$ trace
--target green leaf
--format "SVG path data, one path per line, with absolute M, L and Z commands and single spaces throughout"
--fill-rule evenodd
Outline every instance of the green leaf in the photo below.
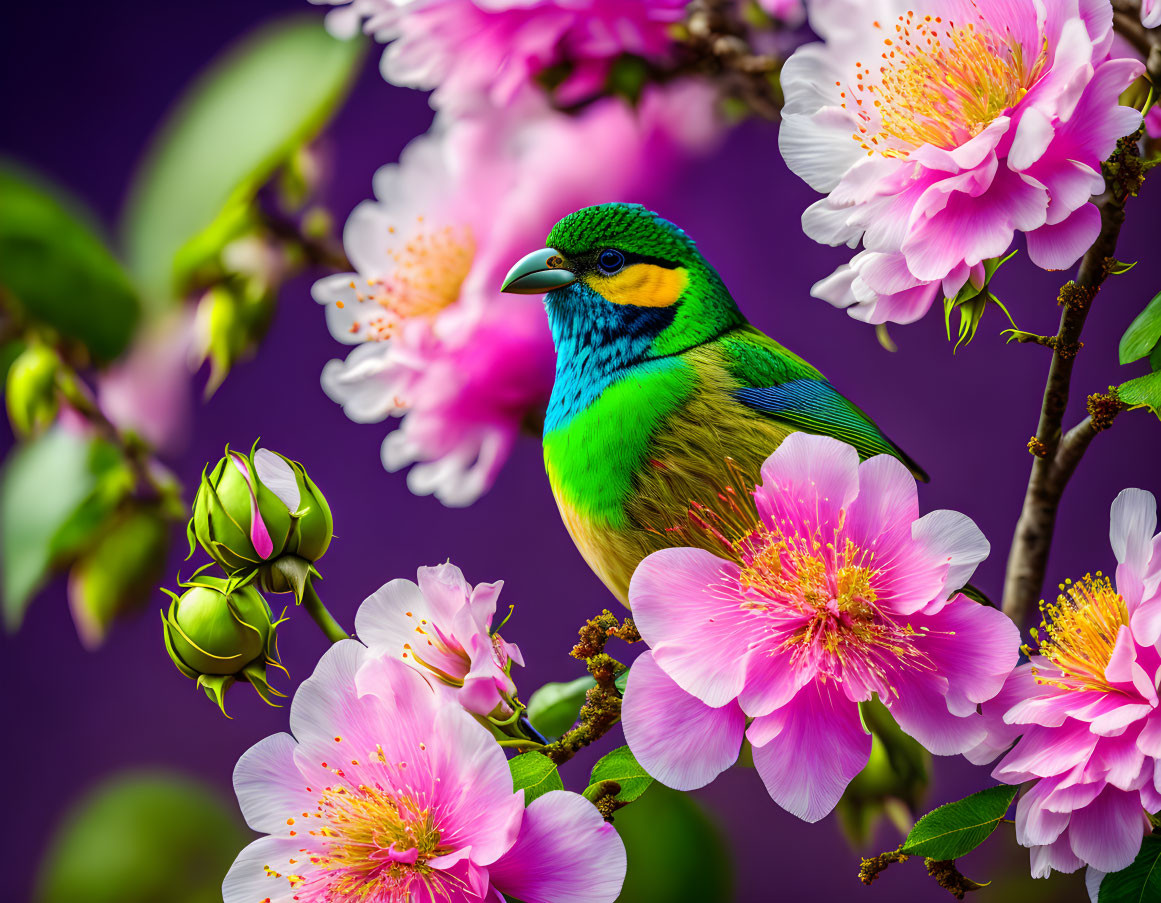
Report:
M 617 691 L 623 696 L 626 690 L 629 675 L 631 668 L 627 668 L 615 677 L 614 685 Z
M 38 903 L 208 903 L 221 900 L 221 881 L 238 851 L 250 840 L 231 807 L 212 788 L 179 775 L 153 772 L 127 772 L 106 781 L 79 801 L 63 819 L 43 859 L 33 899 Z
M 1100 884 L 1096 903 L 1147 903 L 1161 899 L 1161 835 L 1152 834 L 1145 837 L 1141 849 L 1133 863 L 1121 871 L 1106 875 Z
M 1152 371 L 1155 372 L 1161 371 L 1161 342 L 1156 346 L 1153 350 L 1149 357 L 1149 363 Z
M 530 751 L 514 757 L 509 762 L 515 791 L 524 790 L 526 806 L 539 796 L 551 791 L 564 789 L 563 783 L 556 766 L 548 757 L 538 752 Z
M 1130 408 L 1148 407 L 1161 419 L 1161 371 L 1156 371 L 1146 375 L 1130 380 L 1117 387 L 1117 397 Z
M 1161 293 L 1158 293 L 1128 327 L 1119 344 L 1119 360 L 1121 364 L 1127 364 L 1149 355 L 1161 341 Z
M 327 34 L 317 17 L 295 15 L 257 30 L 213 63 L 192 86 L 155 139 L 133 187 L 122 231 L 130 263 L 145 291 L 147 303 L 156 309 L 185 293 L 191 270 L 221 250 L 250 220 L 250 205 L 258 189 L 304 144 L 314 139 L 346 95 L 366 45 L 361 40 L 339 41 Z
M 589 787 L 583 792 L 586 798 L 594 799 L 604 782 L 615 782 L 621 788 L 613 797 L 621 802 L 631 802 L 641 796 L 653 782 L 653 779 L 637 761 L 628 746 L 622 746 L 607 754 L 598 761 L 592 770 Z
M 10 630 L 18 629 L 31 599 L 52 565 L 71 556 L 93 539 L 126 487 L 120 457 L 112 447 L 58 427 L 17 448 L 6 463 L 0 482 L 0 583 L 5 626 Z
M 630 865 L 625 884 L 619 899 L 623 903 L 701 903 L 733 900 L 733 870 L 728 846 L 720 828 L 692 796 L 655 784 L 637 801 L 616 813 L 614 826 L 624 841 Z
M 90 216 L 73 200 L 35 176 L 11 164 L 0 162 L 0 286 L 14 299 L 33 322 L 47 325 L 65 336 L 82 342 L 99 361 L 112 361 L 127 347 L 139 317 L 139 302 L 130 279 L 99 236 Z
M 551 682 L 544 685 L 535 691 L 530 698 L 527 711 L 530 722 L 539 731 L 549 737 L 558 737 L 570 729 L 576 721 L 587 691 L 596 686 L 596 682 L 589 674 L 567 683 Z
M 1111 259 L 1108 268 L 1109 275 L 1120 275 L 1129 272 L 1137 265 L 1137 261 L 1129 262 L 1123 262 L 1115 259 Z
M 903 845 L 902 852 L 938 860 L 953 860 L 971 851 L 987 839 L 1003 819 L 1019 787 L 1008 785 L 998 785 L 973 794 L 963 799 L 942 806 L 923 816 L 912 829 Z

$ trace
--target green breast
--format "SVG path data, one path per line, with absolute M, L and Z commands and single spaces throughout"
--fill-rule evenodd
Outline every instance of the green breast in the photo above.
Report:
M 633 495 L 635 474 L 649 464 L 649 449 L 655 433 L 665 419 L 684 404 L 697 388 L 697 374 L 679 358 L 665 358 L 640 365 L 626 371 L 624 376 L 607 387 L 592 404 L 543 437 L 546 469 L 558 501 L 595 526 L 617 529 L 628 526 L 626 505 Z

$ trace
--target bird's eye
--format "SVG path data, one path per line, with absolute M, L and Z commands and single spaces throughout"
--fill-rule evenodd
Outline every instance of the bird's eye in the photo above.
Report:
M 625 264 L 625 260 L 624 256 L 620 251 L 613 249 L 605 249 L 600 252 L 597 262 L 600 269 L 607 275 L 611 275 L 621 270 Z

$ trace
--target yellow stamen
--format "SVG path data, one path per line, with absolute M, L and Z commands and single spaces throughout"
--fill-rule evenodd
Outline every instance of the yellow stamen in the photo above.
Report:
M 1062 591 L 1054 604 L 1041 603 L 1042 621 L 1039 630 L 1032 631 L 1041 655 L 1055 666 L 1058 674 L 1046 676 L 1042 672 L 1034 671 L 1038 683 L 1074 690 L 1094 690 L 1106 692 L 1112 689 L 1105 673 L 1112 656 L 1120 628 L 1129 624 L 1129 616 L 1125 602 L 1114 590 L 1110 580 L 1098 571 L 1096 575 L 1088 574 L 1078 582 L 1067 581 L 1060 587 Z M 1026 646 L 1025 651 L 1030 654 L 1032 650 Z

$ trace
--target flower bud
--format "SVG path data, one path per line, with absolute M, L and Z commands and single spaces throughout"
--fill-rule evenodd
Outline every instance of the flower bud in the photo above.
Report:
M 56 416 L 59 406 L 56 388 L 56 379 L 61 367 L 61 362 L 56 352 L 48 346 L 35 342 L 28 345 L 11 364 L 7 374 L 6 391 L 7 406 L 10 420 L 15 432 L 25 435 L 38 433 L 52 423 Z
M 194 680 L 224 712 L 224 693 L 236 681 L 249 682 L 267 704 L 275 705 L 271 696 L 285 696 L 269 686 L 265 670 L 270 666 L 281 668 L 277 658 L 276 641 L 276 623 L 266 602 L 254 585 L 198 574 L 190 582 L 180 584 L 186 591 L 180 596 L 169 592 L 172 599 L 168 612 L 163 613 L 163 634 L 169 655 L 182 673 Z
M 113 621 L 139 610 L 154 591 L 164 563 L 169 543 L 168 521 L 162 511 L 152 508 L 135 509 L 118 514 L 92 547 L 86 551 L 72 567 L 69 578 L 69 603 L 81 643 L 92 650 L 102 644 Z
M 195 541 L 232 577 L 257 572 L 261 588 L 273 592 L 293 592 L 300 602 L 306 581 L 317 574 L 312 564 L 324 554 L 332 538 L 333 522 L 327 501 L 301 465 L 267 449 L 256 449 L 247 456 L 227 448 L 225 456 L 209 474 L 204 473 L 194 504 L 189 529 L 191 552 Z

